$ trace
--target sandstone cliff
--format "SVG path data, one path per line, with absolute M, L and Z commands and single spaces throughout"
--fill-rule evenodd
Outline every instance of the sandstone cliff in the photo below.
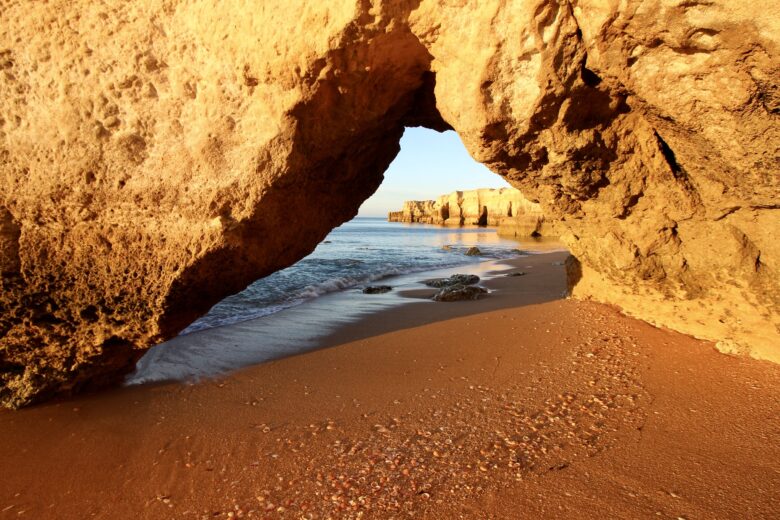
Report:
M 422 223 L 453 226 L 473 225 L 498 227 L 499 234 L 521 237 L 542 236 L 556 236 L 557 229 L 552 222 L 546 221 L 539 205 L 525 198 L 519 190 L 508 188 L 500 189 L 485 189 L 458 191 L 440 196 L 436 200 L 420 201 L 406 201 L 401 211 L 388 213 L 388 220 L 392 222 Z
M 565 241 L 579 261 L 569 263 L 574 295 L 610 302 L 643 319 L 717 341 L 724 348 L 780 361 L 779 213 L 780 205 L 780 17 L 774 0 L 685 2 L 677 0 L 487 0 L 479 2 L 432 0 L 247 2 L 243 0 L 112 2 L 7 0 L 3 3 L 0 27 L 0 403 L 10 406 L 117 380 L 149 346 L 172 336 L 221 298 L 309 253 L 330 229 L 347 220 L 380 183 L 406 125 L 456 130 L 471 154 L 541 205 L 544 214 L 563 224 Z

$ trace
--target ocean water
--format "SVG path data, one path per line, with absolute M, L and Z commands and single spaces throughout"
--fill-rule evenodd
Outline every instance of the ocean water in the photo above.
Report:
M 168 381 L 196 381 L 221 375 L 244 367 L 309 351 L 320 347 L 322 340 L 341 326 L 355 322 L 364 316 L 413 301 L 431 305 L 441 305 L 429 300 L 411 300 L 400 295 L 401 291 L 425 288 L 423 279 L 466 273 L 489 279 L 501 268 L 500 260 L 561 248 L 557 242 L 520 242 L 500 237 L 490 228 L 448 228 L 417 224 L 390 223 L 378 218 L 358 218 L 332 231 L 313 253 L 292 266 L 255 282 L 245 290 L 218 303 L 204 316 L 175 338 L 149 349 L 126 380 L 129 385 Z M 374 283 L 384 283 L 395 289 L 386 294 L 364 295 L 361 288 Z M 465 251 L 476 245 L 484 254 L 476 257 L 466 256 Z
M 312 254 L 290 267 L 255 282 L 242 292 L 224 300 L 212 308 L 209 313 L 190 325 L 182 334 L 253 319 L 276 313 L 326 294 L 355 287 L 361 287 L 394 276 L 476 263 L 490 259 L 503 259 L 518 256 L 520 244 L 516 241 L 499 237 L 492 228 L 446 228 L 432 225 L 391 223 L 382 218 L 363 218 L 359 217 L 333 230 Z M 472 246 L 477 246 L 483 254 L 478 257 L 465 256 L 465 252 Z

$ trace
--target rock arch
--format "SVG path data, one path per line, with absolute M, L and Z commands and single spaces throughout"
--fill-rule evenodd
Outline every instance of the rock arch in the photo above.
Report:
M 726 0 L 694 5 L 658 0 L 654 9 L 640 9 L 638 0 L 610 8 L 595 0 L 492 1 L 469 4 L 421 0 L 264 3 L 250 12 L 237 3 L 202 0 L 179 5 L 155 4 L 151 12 L 134 4 L 100 7 L 77 2 L 13 3 L 5 10 L 0 36 L 0 202 L 3 229 L 0 265 L 19 266 L 0 278 L 0 403 L 15 407 L 56 394 L 117 380 L 149 346 L 172 336 L 222 297 L 305 256 L 335 226 L 351 218 L 380 183 L 405 125 L 457 130 L 470 153 L 537 202 L 566 229 L 564 238 L 578 260 L 569 264 L 578 281 L 573 294 L 611 302 L 644 319 L 719 341 L 724 347 L 779 360 L 777 266 L 779 118 L 777 32 L 762 0 L 725 11 Z

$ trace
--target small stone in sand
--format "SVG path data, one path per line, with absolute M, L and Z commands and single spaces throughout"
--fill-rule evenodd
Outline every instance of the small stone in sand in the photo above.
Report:
M 527 273 L 523 271 L 518 271 L 514 272 L 506 274 L 507 277 L 518 277 L 526 275 Z

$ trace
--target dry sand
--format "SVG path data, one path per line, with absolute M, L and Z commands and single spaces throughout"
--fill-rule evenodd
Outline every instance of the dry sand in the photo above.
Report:
M 780 365 L 718 354 L 711 345 L 631 319 L 604 305 L 560 299 L 563 288 L 562 253 L 516 259 L 510 269 L 529 272 L 526 276 L 497 278 L 487 285 L 498 290 L 482 301 L 458 303 L 415 302 L 371 316 L 322 340 L 322 346 L 337 346 L 245 369 L 228 377 L 193 385 L 173 384 L 126 388 L 0 415 L 0 518 L 70 519 L 99 518 L 509 518 L 778 518 L 780 511 Z

